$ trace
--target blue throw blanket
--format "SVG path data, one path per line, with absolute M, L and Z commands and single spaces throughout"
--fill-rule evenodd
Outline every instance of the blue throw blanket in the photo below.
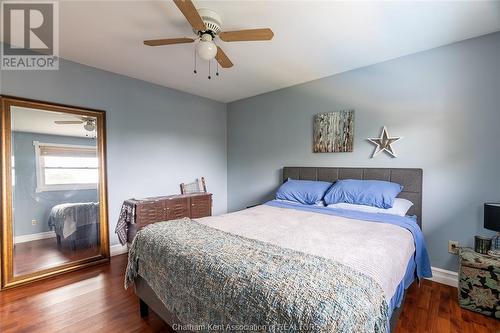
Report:
M 273 200 L 266 203 L 266 205 L 284 208 L 294 209 L 325 214 L 366 221 L 393 224 L 409 230 L 413 236 L 415 244 L 415 253 L 416 275 L 418 279 L 429 277 L 432 277 L 431 266 L 422 231 L 416 222 L 416 216 L 404 216 L 404 217 L 388 214 L 379 214 L 363 212 L 318 206 L 312 206 L 297 204 L 274 200 Z
M 303 253 L 221 231 L 188 219 L 149 224 L 137 234 L 130 249 L 125 282 L 126 288 L 140 275 L 149 285 L 170 312 L 174 313 L 189 330 L 242 332 L 247 331 L 282 332 L 312 331 L 317 332 L 386 332 L 388 328 L 388 305 L 382 289 L 374 279 L 349 267 L 329 259 Z

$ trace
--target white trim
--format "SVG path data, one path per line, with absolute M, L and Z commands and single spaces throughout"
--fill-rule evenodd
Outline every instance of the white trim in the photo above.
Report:
M 428 280 L 454 287 L 458 287 L 458 273 L 456 272 L 443 269 L 435 267 L 431 267 L 433 277 Z M 128 252 L 128 246 L 126 245 L 122 246 L 121 244 L 110 245 L 110 253 L 111 257 L 118 255 L 123 254 Z
M 44 232 L 33 234 L 23 235 L 14 237 L 14 244 L 23 243 L 32 241 L 46 239 L 53 238 L 57 237 L 54 231 L 47 231 L 49 232 Z M 114 256 L 126 253 L 128 252 L 128 246 L 126 245 L 122 246 L 121 244 L 110 245 L 110 256 Z
M 32 241 L 46 239 L 53 238 L 57 237 L 54 231 L 46 231 L 48 232 L 43 232 L 32 234 L 23 235 L 17 236 L 14 237 L 14 244 L 23 243 Z
M 443 284 L 455 287 L 458 287 L 458 273 L 456 272 L 443 269 L 435 267 L 431 267 L 433 277 L 428 279 L 442 284 Z
M 35 154 L 35 162 L 36 168 L 35 166 L 36 180 L 36 187 L 35 192 L 42 192 L 39 190 L 43 187 L 42 174 L 42 167 L 40 164 L 40 146 L 42 144 L 38 141 L 33 141 L 33 143 Z
M 110 253 L 111 257 L 118 255 L 123 254 L 128 252 L 128 246 L 126 245 L 122 246 L 121 244 L 110 245 Z
M 96 146 L 82 145 L 72 144 L 68 144 L 50 143 L 44 143 L 37 141 L 33 141 L 33 145 L 44 146 L 58 147 L 73 148 L 81 148 L 96 149 Z
M 458 287 L 458 273 L 453 271 L 446 270 L 439 268 L 435 267 L 431 267 L 433 277 L 428 280 L 454 287 Z M 123 246 L 119 244 L 114 245 L 110 246 L 110 251 L 111 257 L 118 255 L 123 254 L 128 252 L 128 246 Z
M 433 277 L 428 280 L 454 287 L 458 287 L 458 273 L 456 272 L 443 269 L 435 267 L 431 267 Z M 111 257 L 118 255 L 123 254 L 128 252 L 128 246 L 126 245 L 123 246 L 119 244 L 114 245 L 110 246 L 110 253 Z
M 84 190 L 97 189 L 97 184 L 65 184 L 47 185 L 44 183 L 43 174 L 44 165 L 43 164 L 43 159 L 40 158 L 40 146 L 64 147 L 67 148 L 79 148 L 98 149 L 94 146 L 82 145 L 67 144 L 49 143 L 44 143 L 37 141 L 33 141 L 34 151 L 35 149 L 36 179 L 36 187 L 35 192 L 37 193 L 49 191 L 79 190 Z
M 50 185 L 38 187 L 36 189 L 36 193 L 52 191 L 60 191 L 81 190 L 86 190 L 97 189 L 97 185 L 95 184 L 63 184 L 59 185 Z
M 428 280 L 454 287 L 458 287 L 458 273 L 456 272 L 443 269 L 435 267 L 431 267 L 433 277 Z M 126 245 L 122 246 L 121 244 L 116 244 L 111 246 L 110 247 L 110 253 L 111 257 L 118 255 L 123 254 L 128 252 L 128 246 Z

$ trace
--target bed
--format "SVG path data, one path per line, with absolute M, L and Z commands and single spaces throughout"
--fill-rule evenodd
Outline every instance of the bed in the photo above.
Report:
M 66 242 L 74 251 L 76 248 L 91 247 L 97 245 L 99 241 L 99 204 L 95 202 L 84 202 L 80 203 L 69 203 L 59 204 L 52 207 L 49 215 L 48 222 L 49 227 L 55 231 L 58 245 L 61 246 Z
M 129 252 L 129 261 L 126 274 L 126 287 L 133 284 L 140 299 L 140 310 L 143 317 L 151 308 L 176 331 L 293 331 L 386 332 L 393 328 L 397 320 L 406 289 L 419 277 L 430 276 L 430 267 L 421 231 L 422 169 L 393 169 L 284 167 L 282 174 L 283 181 L 289 179 L 335 181 L 339 179 L 359 179 L 388 180 L 403 185 L 404 189 L 398 196 L 412 201 L 414 205 L 407 214 L 416 216 L 398 218 L 383 214 L 358 213 L 278 201 L 274 200 L 242 211 L 194 220 L 187 219 L 156 223 L 145 228 L 138 233 Z

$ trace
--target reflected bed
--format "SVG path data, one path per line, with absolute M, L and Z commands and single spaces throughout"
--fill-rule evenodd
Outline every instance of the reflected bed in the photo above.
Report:
M 84 247 L 89 247 L 96 246 L 99 241 L 99 204 L 95 202 L 85 202 L 83 203 L 69 203 L 59 204 L 53 207 L 49 215 L 48 223 L 49 227 L 55 231 L 58 245 L 62 245 L 64 242 L 68 242 L 73 249 Z

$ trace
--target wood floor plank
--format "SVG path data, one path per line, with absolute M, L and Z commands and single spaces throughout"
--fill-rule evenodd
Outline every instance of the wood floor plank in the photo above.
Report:
M 71 262 L 98 255 L 100 251 L 99 247 L 90 247 L 78 249 L 72 249 L 66 245 L 59 247 L 57 244 L 56 237 L 52 238 L 37 240 L 15 244 L 14 249 L 14 275 L 21 275 L 48 268 L 50 268 Z
M 110 265 L 94 267 L 13 289 L 0 292 L 0 332 L 5 333 L 17 332 L 36 333 L 55 332 L 59 333 L 128 332 L 146 333 L 173 332 L 158 316 L 151 312 L 147 319 L 140 318 L 138 300 L 132 290 L 123 290 L 123 278 L 127 258 L 125 254 L 112 258 Z M 458 333 L 477 332 L 500 333 L 500 321 L 460 308 L 457 301 L 457 289 L 452 287 L 425 280 L 419 286 L 415 283 L 409 289 L 395 333 Z
M 429 305 L 428 310 L 426 314 L 425 324 L 425 328 L 427 332 L 436 332 L 436 328 L 438 324 L 437 322 L 439 310 L 440 289 L 438 285 L 438 288 L 430 286 L 429 301 Z

